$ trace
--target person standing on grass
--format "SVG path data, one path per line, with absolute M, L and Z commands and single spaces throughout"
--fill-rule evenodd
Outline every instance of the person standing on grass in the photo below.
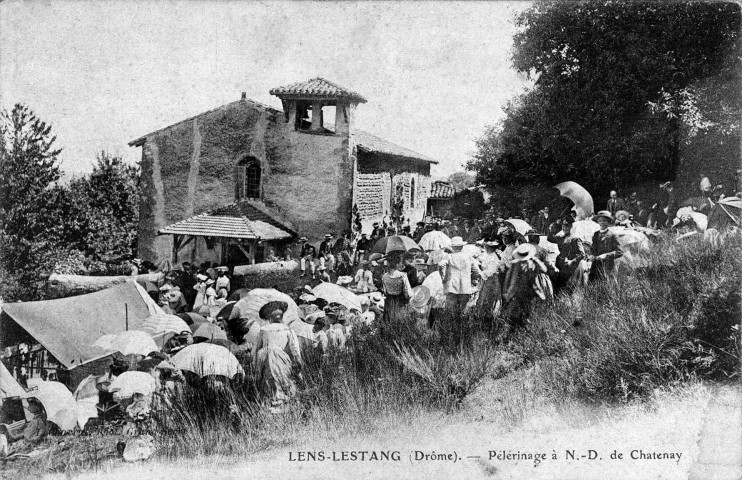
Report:
M 613 218 L 610 212 L 606 211 L 601 211 L 592 218 L 600 225 L 600 230 L 594 233 L 592 240 L 592 246 L 590 258 L 593 261 L 589 277 L 591 281 L 598 279 L 605 279 L 608 273 L 614 270 L 615 264 L 615 260 L 619 258 L 623 255 L 623 251 L 616 235 L 607 229 L 613 222 Z
M 383 319 L 385 323 L 390 323 L 405 320 L 408 315 L 408 303 L 413 294 L 407 275 L 404 271 L 405 265 L 402 253 L 393 252 L 387 259 L 391 268 L 391 270 L 382 276 L 382 290 L 386 296 L 385 301 Z
M 512 330 L 524 326 L 527 322 L 531 307 L 531 303 L 537 294 L 534 288 L 537 276 L 546 272 L 546 266 L 537 257 L 537 248 L 532 244 L 526 243 L 517 247 L 513 254 L 512 265 L 507 271 L 502 289 L 502 317 L 505 322 L 505 328 L 504 337 L 507 338 Z
M 443 288 L 446 295 L 446 307 L 452 311 L 453 319 L 457 324 L 454 330 L 454 336 L 457 343 L 463 336 L 466 320 L 463 316 L 464 310 L 471 296 L 476 290 L 472 281 L 473 273 L 481 278 L 481 271 L 478 265 L 469 254 L 462 251 L 465 244 L 461 236 L 451 238 L 451 247 L 453 253 L 448 254 L 439 262 L 438 267 L 443 284 Z
M 559 253 L 556 259 L 556 266 L 558 271 L 555 277 L 555 287 L 557 290 L 565 288 L 572 292 L 577 286 L 584 283 L 585 268 L 585 264 L 584 260 L 586 256 L 584 247 L 580 238 L 571 235 L 571 229 L 573 222 L 572 217 L 568 216 L 561 220 L 561 230 L 558 234 L 550 233 L 546 240 L 557 245 Z
M 302 363 L 299 342 L 295 332 L 283 323 L 283 317 L 288 307 L 287 302 L 271 301 L 262 306 L 259 312 L 259 317 L 270 322 L 261 327 L 253 351 L 252 363 L 255 373 L 256 382 L 262 393 L 271 400 L 271 413 L 279 413 L 282 405 L 288 401 L 296 392 L 296 387 L 292 373 L 295 367 L 301 367 Z

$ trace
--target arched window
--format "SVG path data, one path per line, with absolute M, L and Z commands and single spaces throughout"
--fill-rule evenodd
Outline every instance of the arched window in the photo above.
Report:
M 415 208 L 415 181 L 414 176 L 411 180 L 410 187 L 410 208 Z
M 260 198 L 260 191 L 261 171 L 259 163 L 253 162 L 248 165 L 245 172 L 245 198 Z
M 235 181 L 236 188 L 235 195 L 236 199 L 260 199 L 261 168 L 259 161 L 253 157 L 248 157 L 238 163 Z

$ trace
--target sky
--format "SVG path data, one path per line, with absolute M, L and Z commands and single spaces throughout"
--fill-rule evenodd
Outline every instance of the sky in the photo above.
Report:
M 242 91 L 250 98 L 281 110 L 280 100 L 269 94 L 269 89 L 320 76 L 362 94 L 369 101 L 357 108 L 356 127 L 439 160 L 432 176 L 444 177 L 463 168 L 485 128 L 503 118 L 506 101 L 531 86 L 526 78 L 512 69 L 510 59 L 515 14 L 529 6 L 527 2 L 339 2 L 113 1 L 83 2 L 60 1 L 18 2 L 0 2 L 0 105 L 7 110 L 19 102 L 27 105 L 43 120 L 51 124 L 62 149 L 61 166 L 67 178 L 91 171 L 97 152 L 105 150 L 133 162 L 139 159 L 141 150 L 126 145 L 135 138 L 240 98 Z

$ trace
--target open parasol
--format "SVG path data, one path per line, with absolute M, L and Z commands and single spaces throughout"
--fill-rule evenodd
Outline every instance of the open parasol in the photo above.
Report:
M 151 352 L 159 350 L 152 337 L 147 332 L 136 330 L 129 330 L 114 335 L 108 334 L 101 337 L 92 345 L 99 346 L 108 350 L 118 351 L 124 355 L 136 354 L 145 356 Z
M 383 237 L 377 240 L 370 253 L 378 253 L 383 255 L 387 255 L 394 252 L 404 253 L 409 251 L 422 250 L 420 246 L 412 239 L 406 236 L 398 235 L 391 236 Z
M 148 395 L 154 392 L 156 388 L 155 380 L 149 373 L 136 371 L 126 371 L 116 377 L 110 385 L 109 389 L 114 395 L 114 399 L 130 398 L 136 393 L 144 395 Z
M 26 381 L 30 390 L 28 395 L 37 399 L 43 405 L 47 415 L 47 420 L 56 424 L 62 431 L 73 430 L 77 422 L 78 418 L 77 409 L 77 404 L 71 392 L 61 383 L 53 381 L 45 381 L 38 378 L 31 378 Z
M 609 227 L 608 230 L 615 234 L 620 245 L 625 248 L 629 248 L 636 253 L 649 251 L 650 245 L 649 239 L 647 237 L 643 232 L 623 227 Z
M 426 233 L 422 236 L 419 242 L 419 246 L 426 252 L 435 251 L 445 248 L 450 247 L 451 239 L 444 233 L 442 231 L 434 230 Z
M 699 228 L 700 230 L 705 231 L 708 225 L 708 216 L 702 213 L 693 211 L 685 211 L 681 213 L 680 209 L 677 215 L 673 225 L 679 224 L 683 216 L 689 216 Z M 687 206 L 683 208 L 688 208 Z
M 361 306 L 358 297 L 351 291 L 345 288 L 335 284 L 322 282 L 312 289 L 312 293 L 315 297 L 323 299 L 329 303 L 338 303 L 350 309 L 355 309 L 361 312 Z
M 267 303 L 271 301 L 281 301 L 288 303 L 288 310 L 285 312 L 283 322 L 287 324 L 293 321 L 301 318 L 301 312 L 293 299 L 284 293 L 274 289 L 264 289 L 258 288 L 252 290 L 244 297 L 235 304 L 230 315 L 230 319 L 239 318 L 250 320 L 259 320 L 259 310 Z
M 150 334 L 151 336 L 155 337 L 162 336 L 168 333 L 173 333 L 177 334 L 189 330 L 188 325 L 181 317 L 175 315 L 162 313 L 150 316 L 143 321 L 139 329 Z
M 511 224 L 512 224 L 516 231 L 524 236 L 528 231 L 533 230 L 529 223 L 524 220 L 511 218 L 504 221 Z
M 216 339 L 222 339 L 226 340 L 227 336 L 225 332 L 220 328 L 216 325 L 209 322 L 201 322 L 203 323 L 195 324 L 191 325 L 192 330 L 194 339 L 199 338 L 203 338 L 209 341 Z
M 171 361 L 178 369 L 190 371 L 201 377 L 209 375 L 218 375 L 232 378 L 239 374 L 244 374 L 244 370 L 234 355 L 226 348 L 222 346 L 208 343 L 200 343 L 187 346 L 172 357 Z
M 97 405 L 100 401 L 99 396 L 99 390 L 97 387 L 98 377 L 94 375 L 89 375 L 78 385 L 73 394 L 75 400 L 77 405 L 77 423 L 80 429 L 84 429 L 85 425 L 90 418 L 98 418 L 98 412 Z
M 589 219 L 575 221 L 572 225 L 570 234 L 575 237 L 578 238 L 584 242 L 592 244 L 592 240 L 594 233 L 600 230 L 600 226 L 594 221 Z
M 559 189 L 560 195 L 571 200 L 574 204 L 578 220 L 583 220 L 590 217 L 594 212 L 594 204 L 593 199 L 589 192 L 583 187 L 575 182 L 571 181 L 567 181 L 555 185 L 554 188 Z

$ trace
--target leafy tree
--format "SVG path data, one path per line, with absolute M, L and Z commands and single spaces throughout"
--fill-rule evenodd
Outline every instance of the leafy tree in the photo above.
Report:
M 468 172 L 460 171 L 452 174 L 448 177 L 448 181 L 454 188 L 458 192 L 475 185 L 475 175 Z
M 60 190 L 53 188 L 60 177 L 57 157 L 61 150 L 54 147 L 56 139 L 51 133 L 51 126 L 42 121 L 26 106 L 16 104 L 11 112 L 3 111 L 0 117 L 0 244 L 2 248 L 2 266 L 10 274 L 34 265 L 41 254 L 49 250 L 61 232 L 58 211 L 53 207 Z
M 624 1 L 602 2 L 539 2 L 517 17 L 516 23 L 520 30 L 514 37 L 513 66 L 536 82 L 532 90 L 512 100 L 505 108 L 506 116 L 501 123 L 486 130 L 468 167 L 478 172 L 478 180 L 509 199 L 518 197 L 523 185 L 541 186 L 544 192 L 557 182 L 574 179 L 595 194 L 604 195 L 611 190 L 674 177 L 679 161 L 679 147 L 694 117 L 688 103 L 674 102 L 688 87 L 726 71 L 728 85 L 739 85 L 738 54 L 739 50 L 740 6 L 734 3 L 639 3 Z M 738 91 L 723 107 L 734 117 L 739 115 Z M 703 108 L 703 102 L 694 102 L 694 107 Z
M 70 182 L 68 189 L 69 212 L 67 216 L 67 225 L 66 240 L 69 246 L 83 252 L 90 260 L 101 264 L 95 270 L 107 270 L 106 265 L 117 264 L 134 256 L 137 248 L 138 212 L 139 199 L 138 188 L 139 168 L 135 166 L 126 164 L 121 157 L 114 156 L 102 151 L 98 156 L 92 172 L 88 175 Z

